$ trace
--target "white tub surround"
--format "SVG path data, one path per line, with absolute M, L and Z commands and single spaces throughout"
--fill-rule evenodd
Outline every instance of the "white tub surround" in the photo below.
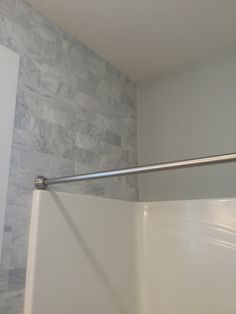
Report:
M 25 314 L 75 314 L 79 313 L 126 314 L 220 314 L 224 313 L 232 314 L 236 312 L 235 288 L 236 268 L 236 199 L 221 199 L 140 203 L 75 195 L 75 194 L 35 191 L 34 196 L 33 212 L 32 216 L 25 305 Z

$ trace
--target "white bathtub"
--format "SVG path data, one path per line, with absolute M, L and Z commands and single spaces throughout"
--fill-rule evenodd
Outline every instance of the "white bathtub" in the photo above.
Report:
M 25 305 L 25 314 L 236 314 L 236 199 L 223 199 L 137 203 L 63 193 L 36 191 L 34 195 L 30 238 Z

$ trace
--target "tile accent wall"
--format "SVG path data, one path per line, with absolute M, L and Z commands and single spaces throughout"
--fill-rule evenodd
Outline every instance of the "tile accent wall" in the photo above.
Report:
M 5 229 L 3 255 L 0 267 L 0 313 L 9 314 L 22 314 L 25 280 L 28 234 L 34 177 L 39 174 L 50 177 L 137 165 L 136 138 L 136 85 L 112 66 L 89 49 L 43 17 L 22 0 L 0 0 L 0 43 L 20 54 L 20 68 L 10 174 L 7 212 L 5 222 Z M 88 182 L 72 185 L 57 186 L 56 189 L 77 193 L 84 193 L 129 200 L 137 200 L 137 177 L 125 177 Z

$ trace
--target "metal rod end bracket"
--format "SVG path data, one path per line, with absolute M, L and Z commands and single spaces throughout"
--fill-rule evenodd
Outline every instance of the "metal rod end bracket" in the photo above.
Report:
M 47 188 L 47 184 L 45 183 L 46 177 L 42 176 L 37 176 L 39 177 L 35 178 L 34 185 L 36 188 L 37 189 L 39 190 L 43 190 Z

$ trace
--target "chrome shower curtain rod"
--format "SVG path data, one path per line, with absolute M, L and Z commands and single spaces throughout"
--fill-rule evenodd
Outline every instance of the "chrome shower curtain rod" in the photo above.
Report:
M 231 154 L 218 155 L 184 160 L 168 162 L 164 163 L 160 163 L 149 165 L 140 166 L 129 168 L 113 170 L 92 173 L 76 175 L 63 177 L 53 178 L 49 179 L 43 176 L 38 176 L 35 180 L 34 184 L 37 189 L 46 189 L 48 186 L 58 184 L 88 180 L 103 178 L 120 176 L 127 175 L 144 173 L 161 171 L 174 169 L 178 169 L 190 167 L 200 166 L 214 164 L 225 163 L 229 162 L 236 161 L 236 153 L 229 153 Z

